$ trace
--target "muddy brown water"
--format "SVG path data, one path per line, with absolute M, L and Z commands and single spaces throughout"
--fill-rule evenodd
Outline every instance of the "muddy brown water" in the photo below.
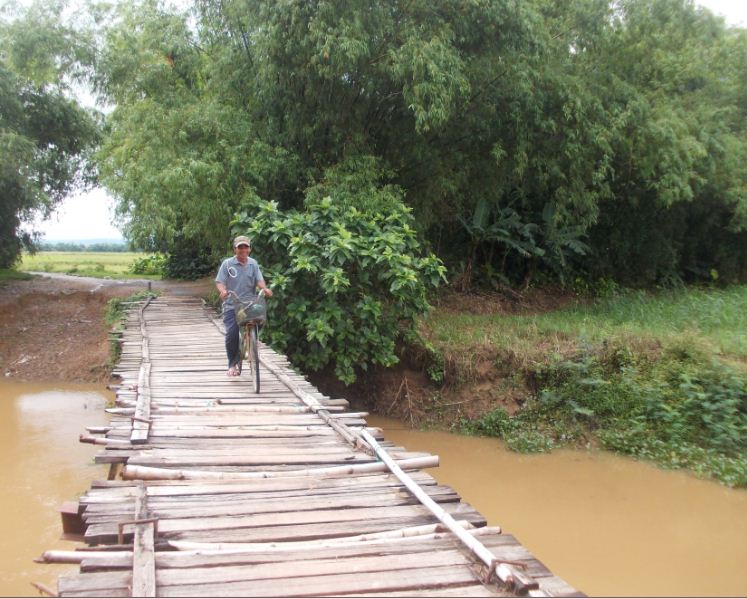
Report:
M 66 572 L 75 573 L 79 567 L 35 564 L 32 560 L 48 549 L 73 549 L 80 544 L 60 540 L 61 522 L 57 508 L 66 501 L 75 500 L 86 491 L 93 479 L 106 477 L 106 467 L 93 464 L 96 447 L 78 443 L 78 434 L 85 432 L 85 426 L 106 424 L 105 403 L 113 395 L 100 385 L 15 383 L 0 379 L 0 421 L 3 433 L 0 437 L 0 550 L 0 596 L 39 596 L 38 592 L 31 586 L 30 581 L 40 582 L 56 590 L 57 576 Z
M 507 451 L 500 441 L 460 436 L 442 432 L 408 431 L 399 421 L 371 416 L 370 424 L 384 427 L 386 438 L 412 450 L 424 450 L 440 456 L 442 465 L 430 472 L 442 483 L 452 486 L 490 522 L 513 534 L 553 571 L 578 588 L 592 595 L 747 596 L 747 491 L 731 489 L 678 472 L 664 471 L 652 466 L 600 452 L 557 451 L 546 455 L 524 456 Z M 97 448 L 76 442 L 85 426 L 105 424 L 104 403 L 113 396 L 99 385 L 13 383 L 0 379 L 0 417 L 4 431 L 0 439 L 0 472 L 4 478 L 0 495 L 0 595 L 37 595 L 29 581 L 41 582 L 54 589 L 59 574 L 77 572 L 78 566 L 38 565 L 31 561 L 46 549 L 72 549 L 79 545 L 59 540 L 61 528 L 58 506 L 83 494 L 93 479 L 106 477 L 106 468 L 92 464 Z
M 421 432 L 407 429 L 397 420 L 371 416 L 368 423 L 384 428 L 386 438 L 411 450 L 427 451 L 440 456 L 440 466 L 429 471 L 441 483 L 450 486 L 487 518 L 488 522 L 512 534 L 555 573 L 586 594 L 626 596 L 747 596 L 747 490 L 736 490 L 677 471 L 665 471 L 649 464 L 601 452 L 555 451 L 549 454 L 521 455 L 508 451 L 500 440 L 460 436 L 443 432 Z

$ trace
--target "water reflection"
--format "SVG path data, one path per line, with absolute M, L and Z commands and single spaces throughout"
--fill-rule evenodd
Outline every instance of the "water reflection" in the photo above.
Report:
M 76 544 L 59 540 L 62 529 L 57 509 L 65 501 L 76 500 L 89 486 L 91 480 L 106 476 L 106 467 L 93 465 L 94 446 L 77 443 L 78 434 L 85 432 L 85 426 L 106 424 L 106 418 L 103 410 L 108 394 L 100 385 L 79 385 L 19 384 L 1 380 L 0 385 L 0 417 L 3 433 L 0 437 L 0 469 L 4 483 L 0 489 L 0 523 L 3 541 L 0 545 L 0 595 L 39 595 L 29 583 L 37 580 L 56 590 L 56 577 L 66 571 L 77 572 L 77 566 L 54 566 L 35 564 L 32 560 L 48 549 L 73 549 Z
M 576 587 L 592 595 L 747 596 L 747 490 L 732 490 L 713 482 L 701 480 L 682 472 L 664 471 L 653 466 L 602 452 L 557 451 L 541 455 L 521 455 L 508 451 L 499 440 L 467 437 L 440 432 L 406 431 L 399 421 L 369 416 L 368 423 L 385 428 L 385 438 L 411 450 L 429 451 L 440 456 L 442 464 L 431 472 L 439 482 L 452 486 L 493 524 L 514 535 L 548 567 Z

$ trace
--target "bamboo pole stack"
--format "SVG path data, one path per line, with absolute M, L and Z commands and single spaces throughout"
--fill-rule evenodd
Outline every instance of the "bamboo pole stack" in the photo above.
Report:
M 87 548 L 72 552 L 44 552 L 42 562 L 80 564 L 80 574 L 59 577 L 59 596 L 457 596 L 574 595 L 578 592 L 553 574 L 512 537 L 491 526 L 452 489 L 440 485 L 421 469 L 436 466 L 439 458 L 394 446 L 383 439 L 382 431 L 367 426 L 364 413 L 348 412 L 346 400 L 326 398 L 292 370 L 286 358 L 261 346 L 262 392 L 255 395 L 247 377 L 226 378 L 222 326 L 196 299 L 164 297 L 130 310 L 122 339 L 122 354 L 116 372 L 122 379 L 108 427 L 93 427 L 80 440 L 100 446 L 97 462 L 110 464 L 110 480 L 95 481 L 79 503 Z

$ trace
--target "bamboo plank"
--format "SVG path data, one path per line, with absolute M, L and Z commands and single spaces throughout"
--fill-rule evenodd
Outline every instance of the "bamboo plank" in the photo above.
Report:
M 407 591 L 406 597 L 462 597 L 466 598 L 479 597 L 513 597 L 513 594 L 496 589 L 491 589 L 484 585 L 480 584 L 468 584 L 461 586 L 454 586 L 436 589 L 432 588 L 421 590 L 415 590 L 411 589 Z M 350 594 L 344 596 L 354 598 L 393 597 L 402 597 L 402 591 L 386 591 L 385 592 L 358 594 Z
M 227 526 L 223 528 L 192 530 L 176 530 L 162 533 L 159 523 L 159 538 L 167 540 L 183 540 L 203 542 L 242 543 L 299 541 L 314 539 L 320 539 L 380 532 L 395 529 L 434 524 L 434 518 L 429 515 L 420 515 L 405 517 L 394 517 L 387 515 L 365 521 L 348 521 L 338 522 L 331 518 L 326 521 L 284 526 L 269 525 L 240 528 Z M 91 545 L 114 542 L 116 538 L 116 526 L 108 524 L 95 524 L 88 527 L 85 534 L 85 542 Z M 476 527 L 485 526 L 486 522 L 483 517 L 476 513 L 460 515 L 460 519 L 468 520 Z M 131 530 L 125 529 L 125 540 L 132 539 Z
M 331 466 L 318 468 L 281 470 L 273 470 L 268 466 L 263 466 L 264 470 L 260 471 L 245 471 L 238 471 L 234 470 L 222 472 L 217 469 L 195 469 L 159 468 L 127 464 L 121 476 L 126 479 L 141 479 L 146 480 L 170 478 L 175 479 L 201 479 L 244 478 L 249 479 L 258 478 L 308 476 L 346 476 L 352 474 L 385 471 L 387 466 L 380 462 L 363 463 L 340 466 Z M 398 461 L 401 468 L 408 469 L 434 467 L 438 465 L 438 456 L 431 456 Z
M 208 501 L 202 501 L 198 504 L 185 496 L 169 502 L 155 502 L 152 497 L 149 503 L 152 515 L 159 517 L 200 518 L 218 515 L 233 516 L 256 514 L 277 514 L 283 512 L 291 512 L 295 514 L 302 511 L 344 509 L 368 507 L 384 507 L 417 504 L 417 499 L 407 492 L 393 492 L 386 494 L 368 494 L 352 495 L 348 493 L 334 495 L 323 498 L 296 496 L 284 496 L 281 503 L 278 497 L 248 499 L 243 495 L 236 496 L 230 495 L 222 499 L 215 499 L 219 496 L 207 496 Z M 130 502 L 119 504 L 105 504 L 96 509 L 88 508 L 82 518 L 89 524 L 108 521 L 119 515 L 132 513 L 134 506 Z M 429 495 L 436 501 L 442 503 L 458 501 L 458 495 L 450 490 L 441 493 Z
M 202 585 L 201 584 L 165 586 L 159 593 L 164 597 L 216 596 L 291 597 L 322 596 L 334 596 L 372 591 L 400 591 L 404 597 L 409 590 L 421 590 L 479 583 L 478 578 L 468 565 L 431 568 L 396 570 L 389 572 L 370 572 L 342 573 L 320 576 L 311 576 L 299 578 L 287 578 L 281 585 L 275 580 L 240 581 L 228 583 Z
M 151 365 L 149 361 L 145 361 L 141 367 L 141 374 L 138 383 L 138 398 L 135 413 L 136 420 L 133 421 L 130 442 L 135 444 L 139 443 L 143 443 L 147 440 L 149 431 L 149 420 L 151 417 L 149 384 L 151 373 Z M 147 340 L 144 339 L 144 348 L 147 347 Z
M 327 575 L 338 575 L 341 571 L 349 574 L 378 573 L 389 575 L 398 570 L 407 570 L 444 567 L 449 566 L 470 566 L 473 562 L 470 557 L 457 549 L 436 552 L 412 554 L 413 553 L 400 553 L 395 561 L 386 556 L 357 556 L 346 559 L 336 559 L 298 560 L 293 563 L 293 578 L 320 577 Z M 168 586 L 172 586 L 221 584 L 245 581 L 266 581 L 274 579 L 286 579 L 289 575 L 287 562 L 277 563 L 265 560 L 255 562 L 250 568 L 245 565 L 214 567 L 194 567 L 187 569 L 162 569 L 157 572 L 157 582 L 159 590 L 162 594 Z
M 166 510 L 162 510 L 159 516 L 159 534 L 165 538 L 172 532 L 191 532 L 195 531 L 249 528 L 329 523 L 339 524 L 385 517 L 392 519 L 402 520 L 430 515 L 427 509 L 420 505 L 393 505 L 383 509 L 362 507 L 340 510 L 322 509 L 286 512 L 277 512 L 259 513 L 239 516 L 187 517 L 172 516 Z M 444 504 L 444 509 L 449 513 L 471 521 L 486 523 L 469 504 L 460 503 L 456 505 Z M 104 523 L 89 526 L 88 530 L 101 534 L 107 532 L 116 533 L 116 524 Z
M 154 522 L 135 524 L 134 541 L 134 554 L 132 564 L 132 591 L 133 597 L 156 597 L 156 572 L 154 551 L 155 539 L 155 529 Z M 136 499 L 136 520 L 142 520 L 148 517 L 147 508 L 147 499 L 145 485 L 140 485 Z
M 315 455 L 304 452 L 295 454 L 282 454 L 275 456 L 270 454 L 248 455 L 218 455 L 214 454 L 196 455 L 137 455 L 129 458 L 128 465 L 138 465 L 152 467 L 183 467 L 226 466 L 305 465 L 311 465 L 364 464 L 377 463 L 375 459 L 365 454 L 353 454 L 353 452 Z M 398 459 L 412 459 L 429 456 L 421 452 L 403 452 L 398 455 Z
M 272 478 L 247 481 L 241 478 L 233 479 L 227 478 L 219 481 L 169 480 L 149 481 L 147 489 L 148 496 L 168 496 L 240 492 L 262 491 L 266 492 L 294 490 L 306 490 L 310 492 L 327 488 L 342 489 L 349 487 L 353 488 L 404 487 L 400 481 L 389 472 L 334 477 L 309 475 L 289 478 Z M 138 484 L 136 481 L 120 480 L 114 481 L 101 480 L 92 482 L 92 486 L 81 501 L 85 501 L 87 497 L 107 496 L 114 491 L 132 496 Z M 435 479 L 427 472 L 415 471 L 410 476 L 421 485 L 436 485 Z
M 86 593 L 90 596 L 113 596 L 111 595 L 103 595 L 108 591 L 118 591 L 122 589 L 129 591 L 132 587 L 132 576 L 131 572 L 99 572 L 78 575 L 62 576 L 58 579 L 58 590 L 61 596 L 73 596 L 72 593 Z M 124 596 L 131 596 L 129 592 Z

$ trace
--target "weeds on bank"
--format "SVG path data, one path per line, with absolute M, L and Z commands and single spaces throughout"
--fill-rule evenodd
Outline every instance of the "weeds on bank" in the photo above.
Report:
M 217 289 L 211 289 L 203 298 L 206 304 L 211 307 L 217 312 L 221 312 L 223 302 Z
M 157 297 L 161 293 L 154 291 L 141 291 L 126 297 L 116 297 L 111 299 L 107 302 L 107 306 L 104 317 L 106 324 L 111 327 L 110 340 L 110 353 L 107 365 L 109 372 L 118 361 L 121 355 L 121 342 L 119 338 L 119 334 L 124 328 L 125 323 L 126 311 L 132 304 L 144 301 L 150 297 Z
M 500 407 L 473 421 L 463 420 L 460 425 L 465 432 L 502 437 L 511 449 L 521 452 L 547 451 L 556 446 L 597 442 L 604 448 L 639 458 L 652 460 L 665 467 L 688 468 L 703 476 L 713 476 L 729 486 L 747 486 L 747 375 L 710 359 L 707 355 L 687 347 L 675 346 L 665 349 L 659 359 L 652 361 L 623 347 L 587 348 L 574 359 L 550 362 L 536 371 L 539 381 L 539 392 L 512 418 Z
M 425 334 L 439 360 L 432 361 L 432 369 L 449 362 L 461 371 L 455 375 L 444 368 L 446 383 L 459 386 L 475 366 L 461 363 L 479 347 L 496 361 L 496 368 L 520 373 L 525 382 L 531 380 L 529 399 L 513 417 L 499 407 L 474 420 L 460 419 L 462 432 L 501 437 L 511 449 L 521 452 L 547 451 L 561 445 L 594 446 L 653 461 L 665 467 L 687 468 L 703 476 L 712 476 L 730 486 L 747 486 L 747 323 L 747 285 L 723 289 L 689 289 L 660 293 L 616 289 L 595 303 L 531 316 L 481 315 L 436 313 L 424 324 Z
M 23 272 L 18 271 L 13 269 L 0 269 L 0 282 L 10 280 L 29 280 L 33 278 L 33 275 Z

